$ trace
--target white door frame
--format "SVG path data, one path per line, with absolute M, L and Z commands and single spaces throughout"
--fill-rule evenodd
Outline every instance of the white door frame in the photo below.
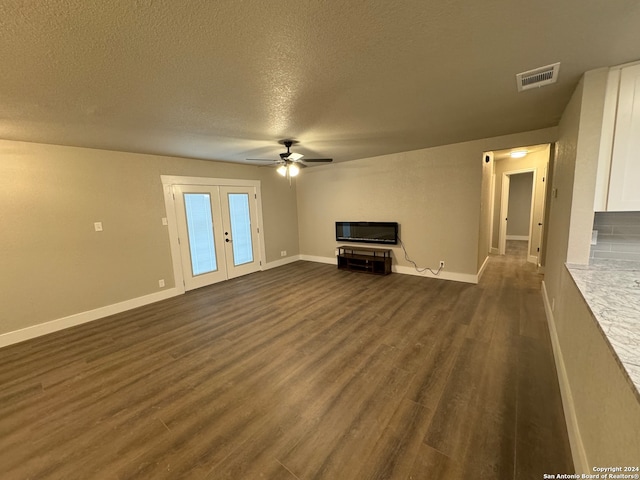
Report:
M 547 219 L 545 218 L 546 204 L 546 195 L 549 165 L 548 161 L 545 166 L 544 175 L 542 179 L 543 183 L 543 190 L 541 202 L 541 217 L 535 226 L 539 227 L 538 228 L 538 243 L 536 259 L 536 265 L 540 273 L 544 273 L 540 262 L 540 258 L 542 254 L 543 249 L 543 245 L 544 231 L 546 227 L 546 223 Z M 536 222 L 535 218 L 533 221 Z M 535 183 L 534 186 L 535 189 Z
M 175 208 L 175 201 L 173 191 L 173 185 L 228 186 L 238 186 L 251 187 L 255 188 L 256 193 L 259 240 L 260 270 L 264 270 L 264 265 L 263 261 L 266 257 L 265 253 L 264 234 L 261 197 L 261 182 L 257 180 L 233 179 L 226 179 L 202 177 L 189 177 L 183 176 L 161 175 L 161 180 L 163 187 L 167 223 L 169 235 L 173 269 L 174 275 L 175 287 L 179 294 L 185 294 L 184 278 L 182 270 L 182 263 L 181 254 L 178 241 L 178 225 Z
M 490 168 L 489 176 L 490 188 L 489 213 L 489 220 L 487 226 L 489 230 L 489 241 L 487 254 L 495 253 L 496 249 L 492 248 L 494 236 L 493 229 L 494 225 L 495 205 L 495 191 L 496 177 L 495 170 L 494 151 L 484 151 L 482 157 L 484 163 L 488 155 L 489 158 Z
M 498 246 L 500 255 L 505 255 L 506 251 L 506 238 L 509 197 L 510 185 L 510 177 L 507 173 L 503 173 L 501 186 L 502 186 L 501 194 L 500 217 Z
M 533 232 L 532 225 L 534 217 L 536 194 L 537 168 L 533 167 L 524 169 L 507 171 L 502 173 L 502 185 L 500 215 L 499 242 L 499 255 L 505 255 L 506 251 L 507 222 L 508 212 L 510 176 L 529 172 L 533 173 L 530 213 L 529 218 L 529 227 L 526 260 L 531 261 L 530 251 L 532 240 L 532 234 Z
M 490 219 L 489 232 L 490 236 L 489 241 L 489 254 L 494 253 L 493 242 L 494 235 L 493 230 L 494 230 L 493 226 L 493 222 L 495 215 L 495 192 L 496 174 L 492 172 L 491 176 L 490 185 L 491 190 L 490 197 Z

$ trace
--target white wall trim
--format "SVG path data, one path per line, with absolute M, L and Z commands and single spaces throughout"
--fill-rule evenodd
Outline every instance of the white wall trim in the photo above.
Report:
M 262 266 L 262 270 L 268 270 L 286 265 L 301 260 L 300 255 L 295 255 L 287 257 L 278 260 L 267 263 Z
M 532 263 L 536 265 L 538 264 L 538 257 L 534 255 L 528 255 L 527 260 L 530 263 Z
M 142 306 L 150 304 L 176 296 L 182 293 L 177 288 L 170 288 L 161 291 L 114 304 L 75 314 L 65 317 L 6 333 L 0 335 L 0 348 L 28 340 L 37 337 L 96 320 Z
M 181 176 L 167 175 L 160 175 L 163 185 L 192 185 L 215 186 L 247 186 L 259 188 L 261 184 L 261 180 L 239 179 L 220 178 L 202 177 Z
M 300 260 L 313 262 L 337 265 L 337 258 L 335 257 L 324 257 L 318 256 L 304 255 L 300 255 Z
M 586 473 L 590 472 L 585 449 L 580 433 L 571 390 L 556 329 L 555 320 L 546 288 L 544 280 L 542 283 L 542 293 L 555 362 L 558 378 L 568 434 L 574 465 L 576 472 Z
M 180 295 L 185 293 L 183 288 L 174 287 L 140 297 L 113 304 L 35 325 L 11 332 L 0 334 L 0 348 L 25 341 L 34 338 L 93 321 L 136 308 Z M 488 256 L 477 275 L 442 271 L 437 277 L 428 271 L 419 274 L 411 267 L 392 265 L 392 271 L 396 273 L 477 284 L 488 261 Z M 334 257 L 325 257 L 306 255 L 295 255 L 264 264 L 263 270 L 280 267 L 301 260 L 336 265 L 338 260 Z
M 478 282 L 478 274 L 465 274 L 452 272 L 442 271 L 437 276 L 433 274 L 428 270 L 421 273 L 418 272 L 412 267 L 396 265 L 392 265 L 392 272 L 397 273 L 446 280 L 477 284 Z M 306 255 L 300 255 L 300 260 L 328 264 L 337 265 L 337 257 L 326 257 Z
M 479 282 L 488 264 L 489 260 L 489 256 L 486 256 L 484 261 L 479 270 L 477 276 L 477 282 L 475 283 L 479 283 Z
M 478 274 L 467 274 L 452 272 L 442 271 L 437 275 L 432 274 L 429 270 L 421 273 L 417 272 L 413 267 L 401 266 L 392 266 L 392 271 L 398 273 L 423 277 L 462 282 L 476 284 L 478 283 Z M 437 269 L 433 270 L 437 272 Z
M 490 252 L 491 254 L 495 254 L 498 255 L 499 253 L 499 249 L 494 247 L 491 247 Z
M 519 235 L 506 235 L 506 240 L 510 240 L 527 241 L 529 240 L 529 236 Z

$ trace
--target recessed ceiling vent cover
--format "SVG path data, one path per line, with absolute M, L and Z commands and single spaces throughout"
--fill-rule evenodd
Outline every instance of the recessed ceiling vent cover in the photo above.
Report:
M 556 83 L 560 66 L 560 62 L 549 65 L 524 72 L 523 72 L 516 75 L 518 91 L 522 91 L 551 84 Z

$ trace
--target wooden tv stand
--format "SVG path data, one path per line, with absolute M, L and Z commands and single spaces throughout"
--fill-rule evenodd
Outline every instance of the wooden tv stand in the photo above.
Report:
M 358 271 L 382 275 L 386 275 L 391 273 L 391 249 L 385 249 L 354 246 L 338 246 L 337 264 L 339 269 L 353 271 Z

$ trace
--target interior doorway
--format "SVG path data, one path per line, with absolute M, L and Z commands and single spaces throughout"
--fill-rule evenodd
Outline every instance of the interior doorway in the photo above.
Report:
M 491 208 L 489 234 L 489 253 L 505 255 L 508 240 L 512 240 L 522 242 L 526 241 L 526 260 L 542 268 L 544 247 L 544 222 L 547 175 L 551 152 L 550 143 L 530 146 L 514 148 L 491 152 L 490 163 L 490 194 Z M 517 190 L 511 191 L 511 184 L 520 184 Z
M 169 229 L 176 287 L 187 291 L 261 270 L 264 253 L 264 244 L 261 232 L 262 220 L 260 194 L 260 185 L 258 181 L 162 176 Z
M 527 257 L 531 249 L 532 235 L 532 221 L 534 212 L 536 169 L 528 169 L 519 171 L 503 172 L 500 215 L 499 253 L 505 256 L 507 242 L 526 242 L 526 249 L 514 248 L 515 251 L 523 250 L 523 255 Z

